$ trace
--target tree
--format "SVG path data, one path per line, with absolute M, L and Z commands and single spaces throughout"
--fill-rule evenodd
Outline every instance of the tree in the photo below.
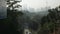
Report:
M 20 10 L 19 12 L 18 9 L 15 9 L 21 7 L 21 5 L 14 5 L 20 2 L 22 1 L 14 1 L 16 0 L 10 1 L 12 0 L 7 0 L 7 5 L 8 7 L 7 8 L 8 20 L 10 24 L 11 34 L 12 32 L 15 33 L 18 29 L 18 16 L 21 16 L 23 14 Z
M 60 23 L 60 17 L 59 19 L 60 15 L 60 7 L 59 9 L 60 6 L 52 9 L 50 9 L 48 10 L 49 14 L 48 15 L 43 17 L 41 20 L 41 24 L 44 29 L 46 28 L 47 29 L 51 32 L 54 32 L 56 29 L 56 25 L 57 27 L 56 23 L 60 24 L 58 23 Z M 58 25 L 58 26 L 59 26 L 60 25 Z
M 17 3 L 22 1 L 15 1 L 7 0 L 7 7 L 8 5 L 7 10 L 7 18 L 3 19 L 0 20 L 1 24 L 0 22 L 2 29 L 1 27 L 1 32 L 3 32 L 7 34 L 17 34 L 18 24 L 18 19 L 17 19 L 19 15 L 20 17 L 23 13 L 20 11 L 19 11 L 16 9 L 15 8 L 18 8 L 20 6 L 21 8 L 21 5 L 15 5 Z M 14 5 L 16 6 L 14 7 L 13 5 Z M 12 11 L 11 9 L 12 7 Z

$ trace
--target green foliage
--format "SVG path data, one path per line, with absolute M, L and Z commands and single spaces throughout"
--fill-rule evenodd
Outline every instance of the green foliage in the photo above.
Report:
M 59 20 L 60 22 L 60 17 L 59 19 L 60 15 L 59 17 L 60 13 L 59 15 L 60 11 L 59 12 L 60 8 L 58 7 L 54 9 L 50 9 L 48 10 L 49 14 L 46 16 L 44 16 L 41 20 L 42 24 L 41 22 L 42 28 L 42 29 L 46 29 L 52 32 L 53 32 L 54 28 L 55 30 L 57 25 L 56 24 L 56 23 L 60 23 Z M 58 11 L 58 9 L 59 9 L 59 10 Z
M 18 2 L 19 1 L 16 2 L 15 0 L 13 5 L 13 2 L 12 4 L 8 2 L 10 2 L 10 0 L 6 1 L 10 4 L 6 4 L 10 6 L 7 7 L 7 18 L 3 19 L 0 19 L 0 23 L 2 28 L 1 29 L 2 31 L 0 32 L 5 32 L 7 34 L 7 33 L 10 34 L 17 34 L 18 24 L 18 16 L 21 16 L 23 13 L 21 11 L 15 10 L 16 9 L 12 6 Z M 12 7 L 12 10 L 9 9 Z M 18 8 L 18 7 L 17 6 L 17 8 Z
M 44 29 L 48 29 L 49 30 L 54 28 L 55 26 L 55 24 L 51 22 L 49 23 L 45 23 L 43 27 Z

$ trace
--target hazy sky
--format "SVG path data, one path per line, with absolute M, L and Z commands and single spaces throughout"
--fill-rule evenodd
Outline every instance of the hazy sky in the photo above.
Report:
M 49 7 L 49 5 L 52 9 L 53 8 L 59 5 L 60 4 L 60 0 L 21 0 L 23 1 L 21 2 L 23 7 L 25 5 L 26 7 L 26 5 L 33 8 L 38 8 L 47 7 L 45 6 Z
M 6 3 L 4 0 L 0 0 L 0 19 L 3 19 L 7 17 L 7 14 Z

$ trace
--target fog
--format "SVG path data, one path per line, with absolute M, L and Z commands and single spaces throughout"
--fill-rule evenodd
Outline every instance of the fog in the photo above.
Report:
M 6 5 L 6 1 L 2 0 L 0 0 L 0 19 L 6 18 L 7 16 L 7 10 Z
M 7 19 L 0 20 L 1 21 L 2 25 L 1 25 L 1 30 L 3 32 L 3 31 L 10 34 L 18 34 L 18 33 L 20 34 L 24 32 L 24 29 L 28 29 L 31 30 L 31 33 L 35 32 L 36 34 L 41 34 L 42 33 L 43 34 L 44 33 L 44 34 L 47 33 L 47 34 L 50 33 L 51 30 L 50 30 L 50 25 L 52 30 L 54 31 L 53 33 L 55 33 L 55 30 L 52 29 L 55 28 L 55 25 L 54 24 L 56 24 L 57 22 L 59 23 L 60 22 L 60 18 L 59 18 L 60 16 L 59 15 L 60 15 L 60 11 L 59 11 L 60 10 L 60 6 L 59 6 L 60 0 L 49 0 L 49 1 L 48 0 L 22 0 L 22 2 L 21 3 L 17 3 L 22 5 L 22 8 L 19 7 L 17 7 L 18 9 L 15 10 L 15 8 L 13 9 L 14 6 L 12 7 L 12 10 L 10 10 L 10 7 L 8 6 L 7 8 L 9 8 L 9 9 L 7 9 L 8 12 L 6 12 L 6 3 L 4 3 L 6 1 L 0 0 L 0 17 L 2 19 L 2 18 L 6 18 L 6 16 L 8 16 Z M 20 12 L 19 9 L 22 9 Z M 13 2 L 13 5 L 15 2 Z M 56 6 L 58 7 L 56 8 Z M 41 30 L 42 32 L 40 32 Z M 1 3 L 3 3 L 1 4 Z M 7 14 L 9 14 L 7 15 Z M 35 31 L 37 31 L 35 32 Z M 59 10 L 58 9 L 59 9 Z M 3 27 L 2 27 L 3 26 Z M 37 33 L 36 32 L 37 32 Z
M 26 8 L 30 7 L 36 9 L 44 8 L 45 7 L 49 7 L 54 8 L 60 5 L 60 0 L 22 0 L 21 4 L 23 9 L 25 6 Z

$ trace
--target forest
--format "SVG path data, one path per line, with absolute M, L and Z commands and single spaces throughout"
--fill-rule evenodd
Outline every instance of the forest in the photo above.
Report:
M 60 6 L 58 6 L 55 8 L 49 9 L 44 11 L 38 12 L 30 12 L 27 10 L 22 10 L 20 11 L 14 8 L 23 7 L 20 5 L 12 6 L 15 4 L 20 2 L 22 1 L 16 1 L 10 2 L 10 0 L 8 0 L 7 3 L 8 7 L 7 8 L 7 18 L 3 19 L 0 19 L 0 33 L 2 34 L 6 33 L 4 34 L 23 34 L 24 28 L 27 28 L 28 26 L 28 30 L 29 28 L 32 32 L 32 34 L 60 34 Z M 10 9 L 11 8 L 13 9 Z

